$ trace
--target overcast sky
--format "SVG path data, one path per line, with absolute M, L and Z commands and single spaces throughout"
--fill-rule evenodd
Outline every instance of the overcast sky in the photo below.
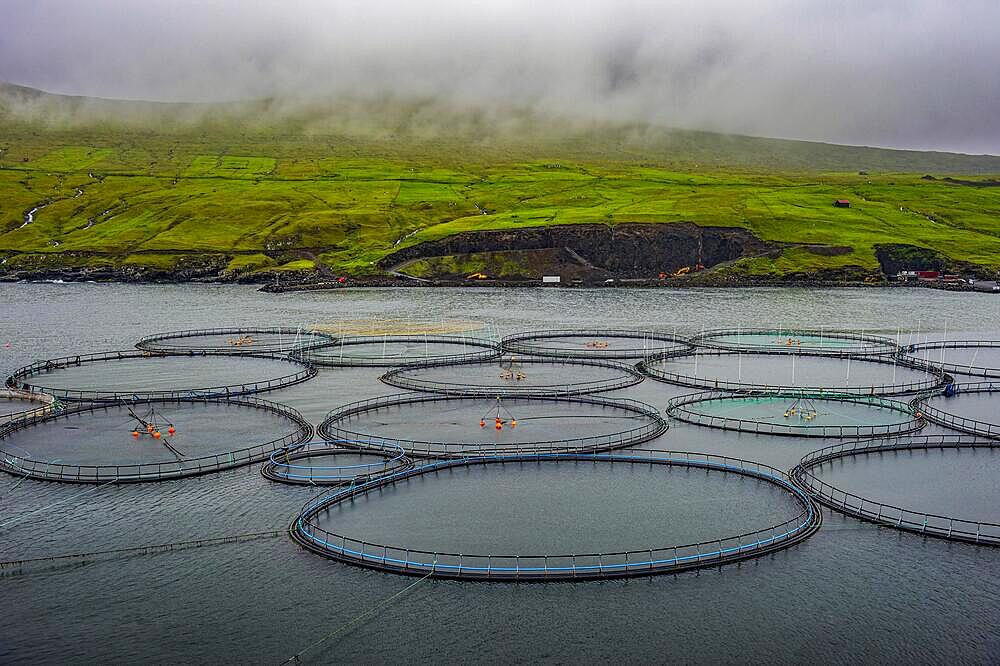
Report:
M 662 125 L 869 145 L 1000 153 L 1000 0 L 537 0 L 452 0 L 275 0 L 0 0 L 0 79 L 68 94 L 165 100 L 201 101 L 330 93 L 431 95 L 482 106 L 500 102 L 588 118 L 650 121 Z

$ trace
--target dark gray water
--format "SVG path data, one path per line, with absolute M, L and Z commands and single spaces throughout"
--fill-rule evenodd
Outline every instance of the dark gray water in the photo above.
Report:
M 604 661 L 989 663 L 1000 655 L 1000 552 L 894 532 L 826 512 L 822 530 L 800 546 L 736 566 L 681 575 L 609 582 L 518 585 L 424 581 L 370 617 L 340 629 L 415 580 L 337 564 L 304 551 L 286 537 L 117 559 L 1 578 L 0 662 L 182 662 L 277 663 L 336 631 L 340 632 L 303 655 L 304 662 L 548 661 L 574 663 Z M 188 327 L 304 325 L 370 317 L 486 319 L 505 332 L 556 326 L 649 328 L 686 333 L 724 326 L 840 327 L 901 337 L 902 343 L 944 338 L 997 338 L 1000 298 L 922 290 L 421 290 L 351 290 L 272 296 L 235 286 L 0 285 L 1 322 L 0 366 L 6 373 L 35 359 L 129 346 L 145 334 Z M 427 478 L 399 492 L 398 516 L 374 496 L 350 510 L 357 529 L 380 530 L 403 541 L 440 530 L 475 545 L 509 534 L 525 547 L 649 538 L 651 528 L 710 530 L 709 519 L 724 528 L 747 525 L 787 508 L 781 495 L 755 483 L 708 475 L 690 507 L 678 501 L 688 478 L 682 470 L 630 474 L 623 464 L 612 473 L 539 468 L 516 478 L 482 469 Z M 254 467 L 177 481 L 131 486 L 81 487 L 0 477 L 0 559 L 8 560 L 284 528 L 316 490 L 265 482 Z M 926 510 L 1000 506 L 994 462 L 957 451 L 905 458 L 905 467 L 877 460 L 876 472 L 853 460 L 852 490 Z M 752 459 L 788 469 L 816 443 L 732 433 L 675 423 L 667 434 L 645 447 L 709 452 Z M 316 423 L 337 404 L 398 391 L 376 382 L 381 369 L 325 369 L 317 379 L 265 395 L 296 407 Z M 617 393 L 659 406 L 689 390 L 648 381 Z M 535 531 L 527 521 L 557 496 L 565 499 Z M 658 509 L 640 516 L 622 512 L 628 498 Z M 881 496 L 867 485 L 890 474 L 892 493 Z M 406 498 L 424 498 L 433 509 L 422 512 Z M 982 459 L 993 472 L 970 478 Z M 516 504 L 499 500 L 512 490 L 522 491 Z

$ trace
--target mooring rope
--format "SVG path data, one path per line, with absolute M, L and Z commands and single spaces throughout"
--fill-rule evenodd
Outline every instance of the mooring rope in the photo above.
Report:
M 176 550 L 220 545 L 255 539 L 281 536 L 287 534 L 287 529 L 239 534 L 220 537 L 210 537 L 203 539 L 111 549 L 81 553 L 75 553 L 47 556 L 18 560 L 0 561 L 0 572 L 22 569 L 26 566 L 44 563 L 59 563 L 76 564 L 81 561 L 93 560 L 101 556 L 114 555 L 125 557 L 131 555 L 154 554 Z
M 398 592 L 389 597 L 380 603 L 365 611 L 348 622 L 293 655 L 281 663 L 283 665 L 297 663 L 301 663 L 300 657 L 310 650 L 317 647 L 345 631 L 361 620 L 381 609 L 393 601 L 416 587 L 428 579 L 434 573 L 433 570 L 420 578 Z M 436 557 L 433 564 L 436 564 Z
M 27 518 L 33 515 L 77 498 L 86 494 L 115 483 L 118 481 L 118 476 L 105 483 L 95 486 L 79 493 L 74 494 L 48 505 L 20 515 L 16 516 L 12 519 L 0 524 L 0 529 L 6 528 L 12 525 L 15 525 Z

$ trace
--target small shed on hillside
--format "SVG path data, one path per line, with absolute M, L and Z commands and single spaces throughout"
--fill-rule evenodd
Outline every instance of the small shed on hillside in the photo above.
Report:
M 849 200 L 845 199 L 836 199 L 833 204 L 836 207 L 845 208 L 849 208 L 850 204 Z

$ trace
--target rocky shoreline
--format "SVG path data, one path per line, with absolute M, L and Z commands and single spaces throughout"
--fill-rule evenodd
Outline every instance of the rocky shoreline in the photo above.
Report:
M 0 274 L 0 283 L 71 283 L 76 282 L 146 284 L 242 284 L 258 287 L 260 291 L 271 293 L 333 290 L 351 288 L 447 287 L 480 288 L 725 288 L 798 287 L 812 288 L 833 287 L 850 288 L 919 287 L 951 291 L 987 291 L 965 283 L 924 282 L 910 283 L 892 282 L 885 278 L 877 279 L 838 274 L 796 275 L 780 277 L 748 277 L 708 272 L 674 278 L 660 279 L 627 278 L 598 280 L 576 280 L 555 284 L 544 284 L 539 280 L 507 280 L 493 279 L 473 280 L 451 279 L 418 280 L 400 275 L 383 275 L 352 277 L 333 280 L 312 272 L 228 275 L 215 271 L 190 271 L 170 272 L 130 267 L 126 269 L 48 269 L 36 271 L 14 271 Z

